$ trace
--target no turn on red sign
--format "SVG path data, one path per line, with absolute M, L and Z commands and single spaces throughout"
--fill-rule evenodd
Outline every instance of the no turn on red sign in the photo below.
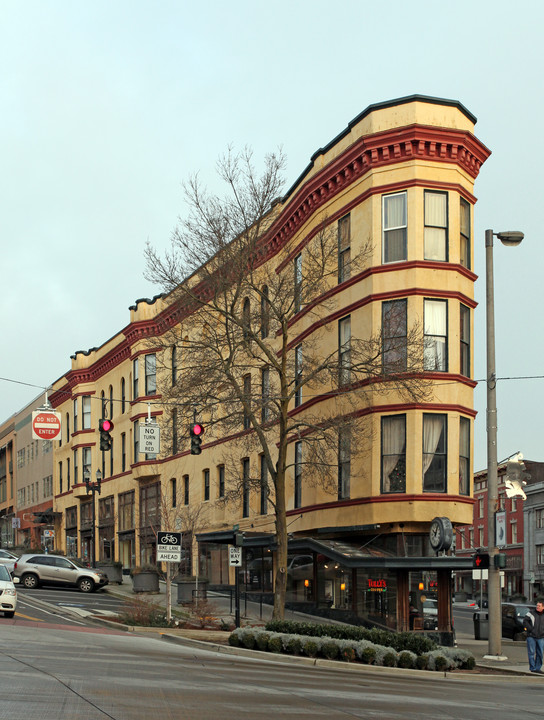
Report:
M 54 440 L 60 438 L 61 432 L 61 413 L 47 410 L 37 410 L 32 413 L 32 435 L 33 439 L 42 440 Z

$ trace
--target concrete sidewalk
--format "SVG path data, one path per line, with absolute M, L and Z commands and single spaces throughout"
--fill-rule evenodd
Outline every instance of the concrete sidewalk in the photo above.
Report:
M 526 642 L 516 642 L 504 639 L 502 643 L 502 655 L 505 659 L 501 660 L 489 659 L 485 657 L 488 651 L 488 640 L 475 640 L 469 633 L 457 633 L 456 639 L 458 647 L 469 651 L 475 656 L 477 666 L 501 670 L 507 673 L 514 673 L 538 678 L 539 676 L 529 671 L 526 646 Z M 240 615 L 242 625 L 263 625 L 272 617 L 272 609 L 270 605 L 247 601 L 242 597 L 240 605 Z M 216 608 L 219 617 L 226 622 L 234 622 L 234 599 L 224 594 L 208 591 L 207 598 L 209 603 Z M 104 590 L 108 593 L 120 598 L 131 599 L 141 596 L 133 593 L 131 580 L 126 581 L 120 585 L 108 585 Z M 161 581 L 159 593 L 145 594 L 143 596 L 155 603 L 166 607 L 166 583 Z M 286 610 L 286 619 L 292 620 L 324 622 L 324 618 L 318 618 L 294 611 Z M 172 611 L 174 615 L 182 608 L 177 603 L 177 586 L 172 584 Z M 194 635 L 197 631 L 189 631 Z M 544 674 L 541 680 L 544 684 Z

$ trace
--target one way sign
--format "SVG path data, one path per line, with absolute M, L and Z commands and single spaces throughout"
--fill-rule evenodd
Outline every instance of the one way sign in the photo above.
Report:
M 229 546 L 229 566 L 240 567 L 242 566 L 242 547 Z

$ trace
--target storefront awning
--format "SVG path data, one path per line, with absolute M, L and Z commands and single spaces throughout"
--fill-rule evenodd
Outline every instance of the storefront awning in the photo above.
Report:
M 463 570 L 472 569 L 472 558 L 451 556 L 399 557 L 380 549 L 365 547 L 360 547 L 336 540 L 320 540 L 309 537 L 289 540 L 288 547 L 289 552 L 305 552 L 312 551 L 323 555 L 347 568 L 366 568 L 371 567 L 389 569 L 420 570 Z M 276 545 L 275 535 L 243 531 L 243 547 L 267 547 L 274 550 Z M 234 530 L 196 534 L 198 543 L 234 544 Z
M 62 513 L 54 511 L 51 507 L 49 509 L 33 513 L 34 519 L 34 524 L 53 524 L 56 518 L 61 517 Z

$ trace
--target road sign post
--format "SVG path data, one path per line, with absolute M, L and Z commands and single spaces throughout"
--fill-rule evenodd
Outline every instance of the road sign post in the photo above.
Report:
M 181 552 L 182 536 L 181 532 L 162 531 L 157 532 L 157 562 L 167 562 L 165 563 L 181 562 Z M 171 580 L 170 565 L 167 565 L 166 575 L 167 617 L 168 622 L 172 619 L 171 586 Z
M 240 598 L 239 575 L 239 569 L 242 565 L 242 548 L 237 546 L 229 546 L 229 565 L 235 568 L 235 626 L 240 628 Z

